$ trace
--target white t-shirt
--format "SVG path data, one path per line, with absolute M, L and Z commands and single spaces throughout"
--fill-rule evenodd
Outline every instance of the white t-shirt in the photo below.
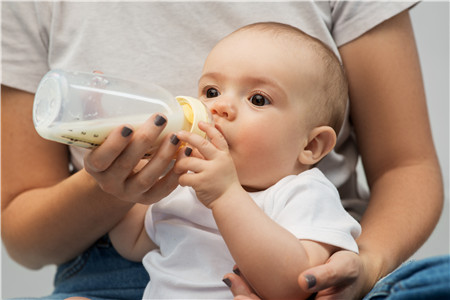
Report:
M 144 265 L 149 273 L 151 279 L 144 293 L 144 299 L 232 299 L 232 294 L 222 281 L 223 275 L 230 272 L 235 264 L 220 234 L 210 209 L 206 208 L 196 197 L 194 189 L 188 187 L 178 187 L 173 193 L 148 209 L 145 222 L 147 233 L 160 248 L 148 253 L 143 260 Z M 300 239 L 306 239 L 333 245 L 350 251 L 359 252 L 355 240 L 362 230 L 358 222 L 348 214 L 342 206 L 337 190 L 319 169 L 315 168 L 296 175 L 291 175 L 284 178 L 267 190 L 250 194 L 255 203 L 272 219 Z
M 410 7 L 413 3 L 400 1 L 393 2 L 331 1 L 276 1 L 272 2 L 184 1 L 175 2 L 163 1 L 119 2 L 43 2 L 11 2 L 2 2 L 2 84 L 34 93 L 41 78 L 50 69 L 59 69 L 90 72 L 94 70 L 100 70 L 109 75 L 138 81 L 155 83 L 165 88 L 175 95 L 197 96 L 197 84 L 206 55 L 220 39 L 243 25 L 260 21 L 276 21 L 290 24 L 323 41 L 337 52 L 337 47 L 344 45 L 389 18 Z M 367 204 L 368 194 L 358 187 L 356 172 L 358 156 L 355 137 L 347 113 L 347 117 L 340 134 L 335 149 L 318 166 L 337 187 L 345 208 L 359 220 Z M 72 163 L 77 170 L 83 167 L 82 149 L 71 147 Z

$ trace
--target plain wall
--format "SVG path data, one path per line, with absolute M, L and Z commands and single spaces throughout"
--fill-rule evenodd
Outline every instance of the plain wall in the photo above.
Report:
M 443 172 L 445 185 L 445 205 L 443 214 L 437 227 L 432 235 L 426 243 L 413 257 L 417 259 L 437 255 L 449 253 L 449 150 L 449 2 L 423 2 L 412 9 L 411 14 L 420 56 L 433 134 Z M 28 270 L 18 265 L 9 258 L 2 244 L 1 266 L 2 270 L 1 279 L 1 292 L 2 298 L 33 296 L 34 297 L 48 295 L 52 290 L 52 283 L 55 266 L 49 266 L 37 271 Z

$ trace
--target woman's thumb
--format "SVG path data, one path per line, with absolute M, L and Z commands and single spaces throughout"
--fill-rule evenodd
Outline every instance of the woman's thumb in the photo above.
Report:
M 331 256 L 327 263 L 306 270 L 299 275 L 298 280 L 299 285 L 304 291 L 312 293 L 332 287 L 337 287 L 343 285 L 350 284 L 355 280 L 358 275 L 358 257 L 356 254 L 346 251 L 341 251 L 332 256 Z

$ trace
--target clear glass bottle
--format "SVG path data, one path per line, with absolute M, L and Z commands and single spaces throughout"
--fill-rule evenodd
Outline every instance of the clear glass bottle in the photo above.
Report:
M 86 148 L 94 148 L 102 144 L 112 130 L 119 125 L 127 123 L 131 125 L 136 129 L 154 113 L 158 112 L 163 114 L 169 119 L 163 132 L 147 154 L 151 154 L 157 149 L 163 137 L 169 133 L 184 130 L 190 131 L 205 137 L 205 133 L 198 128 L 197 124 L 201 121 L 212 123 L 212 117 L 207 107 L 200 101 L 194 98 L 185 96 L 174 97 L 162 87 L 149 83 L 144 84 L 96 73 L 70 72 L 59 70 L 52 70 L 45 75 L 39 85 L 35 95 L 33 110 L 33 119 L 36 130 L 45 139 Z

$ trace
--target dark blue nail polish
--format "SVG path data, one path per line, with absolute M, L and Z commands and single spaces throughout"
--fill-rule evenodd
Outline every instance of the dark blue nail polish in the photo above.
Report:
M 233 268 L 233 272 L 237 275 L 240 276 L 241 274 L 241 273 L 239 269 L 240 268 L 235 268 L 234 270 Z
M 166 123 L 167 120 L 163 117 L 159 115 L 155 118 L 154 124 L 157 126 L 161 126 Z
M 230 289 L 232 285 L 232 284 L 231 280 L 228 278 L 224 278 L 223 281 Z
M 308 274 L 304 276 L 306 281 L 308 285 L 308 289 L 309 289 L 313 288 L 316 284 L 316 277 L 314 275 Z
M 192 152 L 192 148 L 188 147 L 185 149 L 185 154 L 186 156 L 190 156 Z
M 124 126 L 121 132 L 121 134 L 123 137 L 127 137 L 133 132 L 132 129 L 128 128 L 129 127 Z
M 177 145 L 179 142 L 179 141 L 178 137 L 174 134 L 170 137 L 170 141 L 173 145 Z

